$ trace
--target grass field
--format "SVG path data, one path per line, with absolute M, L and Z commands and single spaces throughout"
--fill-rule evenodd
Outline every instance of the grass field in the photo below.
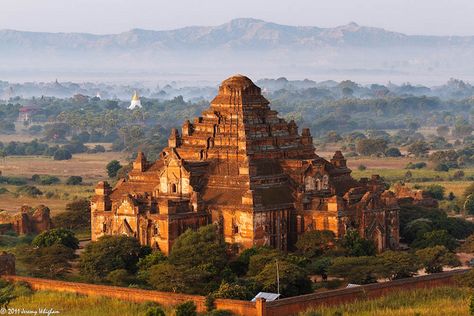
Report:
M 469 315 L 469 299 L 473 291 L 466 288 L 452 287 L 439 287 L 441 288 L 421 289 L 391 294 L 377 299 L 371 300 L 359 301 L 352 303 L 340 305 L 336 307 L 325 307 L 304 312 L 299 314 L 299 316 L 331 316 L 335 315 L 354 316 L 413 316 L 417 315 L 422 316 L 443 316 L 447 315 L 454 316 Z
M 12 156 L 0 161 L 0 168 L 3 176 L 21 177 L 28 178 L 35 174 L 56 176 L 61 179 L 61 183 L 52 185 L 34 185 L 40 189 L 43 193 L 50 192 L 54 193 L 53 198 L 47 198 L 44 194 L 38 197 L 22 196 L 17 196 L 11 193 L 7 193 L 0 195 L 0 209 L 15 212 L 23 205 L 35 206 L 43 204 L 50 208 L 53 214 L 64 211 L 65 205 L 75 198 L 88 197 L 92 195 L 95 184 L 99 181 L 107 179 L 106 168 L 107 163 L 114 159 L 119 160 L 123 164 L 128 163 L 125 159 L 126 155 L 122 153 L 112 152 L 95 154 L 75 154 L 71 160 L 61 161 L 55 161 L 51 157 L 37 156 Z M 73 186 L 68 186 L 64 184 L 65 180 L 70 176 L 81 176 L 85 185 Z M 10 192 L 15 193 L 18 187 L 11 185 L 0 185 L 0 187 L 6 188 Z
M 110 315 L 133 316 L 140 316 L 145 314 L 148 308 L 146 304 L 141 304 L 114 299 L 92 296 L 87 296 L 69 293 L 46 291 L 39 291 L 29 296 L 22 296 L 12 301 L 8 308 L 34 311 L 43 308 L 47 310 L 52 309 L 60 313 L 55 315 L 79 316 L 97 316 Z M 167 315 L 172 315 L 171 311 L 167 310 Z

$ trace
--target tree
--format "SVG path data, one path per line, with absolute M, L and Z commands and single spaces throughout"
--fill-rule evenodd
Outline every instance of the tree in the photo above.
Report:
M 171 250 L 169 257 L 170 263 L 177 266 L 191 267 L 211 265 L 216 269 L 220 270 L 224 268 L 227 262 L 228 258 L 227 259 L 226 245 L 222 237 L 217 233 L 217 229 L 215 225 L 206 225 L 208 226 L 200 227 L 196 232 L 189 229 L 177 238 Z
M 115 160 L 111 160 L 106 166 L 107 173 L 110 179 L 111 178 L 115 178 L 117 175 L 117 173 L 122 167 L 119 161 Z
M 255 280 L 261 287 L 263 291 L 277 293 L 278 290 L 277 273 L 278 268 L 279 277 L 280 293 L 286 297 L 300 295 L 310 293 L 312 292 L 311 282 L 308 277 L 306 271 L 294 264 L 283 260 L 276 261 L 267 263 L 262 271 L 255 276 Z
M 373 256 L 376 252 L 376 248 L 374 243 L 370 240 L 365 239 L 360 237 L 359 233 L 355 230 L 350 229 L 346 233 L 344 237 L 340 240 L 340 244 L 346 251 L 347 256 Z
M 197 231 L 188 230 L 177 238 L 168 257 L 169 263 L 179 270 L 186 271 L 186 284 L 188 293 L 206 294 L 216 289 L 219 285 L 223 276 L 223 273 L 228 261 L 227 252 L 227 247 L 221 235 L 217 234 L 217 227 L 214 225 L 208 225 L 198 229 Z
M 133 278 L 126 269 L 118 269 L 114 270 L 109 273 L 108 274 L 106 278 L 112 285 L 119 286 L 128 286 L 132 281 L 133 283 Z
M 172 292 L 188 293 L 190 290 L 188 284 L 189 280 L 186 273 L 183 269 L 178 268 L 167 262 L 163 262 L 152 266 L 147 273 L 148 277 L 148 283 L 153 286 L 153 288 L 159 291 Z
M 321 276 L 323 281 L 327 281 L 328 273 L 329 269 L 332 264 L 332 259 L 328 257 L 322 257 L 315 260 L 309 265 L 308 269 L 310 273 L 313 273 Z
M 103 280 L 111 271 L 119 269 L 124 269 L 131 273 L 135 273 L 137 269 L 137 264 L 140 258 L 150 253 L 149 247 L 143 247 L 139 244 L 138 240 L 132 237 L 124 236 L 103 236 L 97 241 L 89 243 L 81 255 L 80 262 L 80 270 L 83 275 L 90 280 Z
M 362 139 L 358 140 L 356 146 L 356 150 L 359 154 L 364 155 L 371 155 L 383 153 L 386 151 L 387 147 L 387 141 L 384 139 L 378 138 L 376 139 Z
M 409 154 L 413 154 L 414 156 L 419 157 L 425 155 L 429 152 L 429 145 L 425 142 L 421 141 L 417 141 L 409 146 L 407 150 Z
M 168 259 L 167 258 L 161 251 L 153 251 L 153 252 L 139 259 L 139 261 L 137 265 L 138 267 L 138 278 L 145 281 L 148 280 L 149 276 L 149 269 L 153 266 L 164 262 Z
M 433 198 L 438 200 L 442 200 L 444 199 L 445 189 L 443 186 L 434 184 L 427 187 L 425 191 Z
M 461 252 L 470 253 L 474 253 L 474 234 L 466 238 L 465 242 L 459 247 L 459 251 Z
M 54 160 L 68 160 L 72 158 L 72 156 L 71 152 L 66 149 L 59 149 L 55 151 L 53 157 Z
M 422 238 L 417 239 L 413 242 L 412 247 L 420 249 L 423 248 L 433 247 L 438 245 L 443 246 L 452 251 L 457 248 L 459 244 L 456 239 L 449 234 L 446 230 L 436 230 L 428 232 L 423 234 Z
M 315 230 L 306 232 L 298 237 L 296 244 L 297 252 L 303 255 L 307 258 L 312 258 L 320 256 L 335 246 L 335 236 L 333 232 L 328 230 Z
M 470 214 L 474 214 L 474 194 L 471 194 L 467 196 L 464 203 L 463 208 L 465 212 L 465 213 Z
M 442 137 L 446 137 L 449 136 L 450 129 L 449 128 L 447 125 L 440 125 L 442 126 L 438 126 L 436 130 L 437 134 Z
M 392 251 L 388 250 L 390 251 L 386 251 L 379 256 L 381 267 L 382 275 L 392 280 L 410 277 L 416 274 L 420 266 L 419 262 L 418 262 L 416 257 L 412 254 L 407 252 L 396 251 Z
M 395 147 L 390 147 L 392 148 L 387 149 L 385 153 L 386 156 L 389 157 L 401 157 L 402 155 L 399 149 Z
M 358 284 L 364 284 L 375 283 L 377 279 L 382 273 L 382 269 L 379 258 L 372 256 L 362 256 L 358 257 L 339 257 L 334 259 L 332 264 L 329 268 L 329 275 L 345 278 L 348 282 Z
M 425 269 L 426 273 L 438 273 L 443 271 L 443 266 L 459 266 L 460 263 L 455 254 L 451 253 L 446 247 L 442 246 L 436 246 L 422 249 L 416 251 L 416 255 L 422 264 Z
M 249 260 L 248 271 L 247 276 L 255 276 L 261 272 L 268 263 L 271 263 L 278 259 L 283 259 L 283 255 L 278 250 L 270 248 L 265 247 L 261 247 L 256 254 L 252 255 Z
M 76 256 L 73 249 L 57 243 L 47 247 L 33 248 L 29 246 L 17 247 L 16 251 L 16 255 L 19 261 L 25 266 L 28 273 L 34 276 L 43 277 L 56 278 L 61 276 L 70 271 L 71 267 L 70 261 L 76 258 Z
M 253 299 L 254 295 L 247 286 L 236 283 L 231 283 L 223 281 L 215 292 L 213 292 L 213 297 L 216 298 L 229 299 L 244 300 L 248 300 Z
M 54 216 L 52 220 L 55 227 L 68 229 L 71 230 L 81 230 L 90 229 L 90 223 L 91 219 L 90 214 L 90 202 L 86 199 L 78 199 L 66 204 L 66 211 Z
M 45 231 L 36 236 L 33 240 L 32 245 L 36 247 L 47 247 L 51 246 L 55 244 L 60 244 L 69 248 L 74 249 L 79 249 L 79 240 L 77 239 L 72 231 L 65 229 L 59 228 L 57 229 L 52 229 L 48 231 Z

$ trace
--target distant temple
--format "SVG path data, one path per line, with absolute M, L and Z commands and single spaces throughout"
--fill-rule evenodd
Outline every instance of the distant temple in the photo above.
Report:
M 168 144 L 157 161 L 149 162 L 143 153 L 139 152 L 128 177 L 120 180 L 113 189 L 105 182 L 99 182 L 91 203 L 92 241 L 104 235 L 126 235 L 136 237 L 142 244 L 154 247 L 168 254 L 177 237 L 189 228 L 194 229 L 212 223 L 216 224 L 225 241 L 234 245 L 239 250 L 265 244 L 282 250 L 292 250 L 299 235 L 312 230 L 332 230 L 339 239 L 350 229 L 356 229 L 361 236 L 373 240 L 379 251 L 389 248 L 397 248 L 399 241 L 399 208 L 395 194 L 386 190 L 386 185 L 378 176 L 358 181 L 353 178 L 342 153 L 338 150 L 330 161 L 317 156 L 309 129 L 304 128 L 300 134 L 294 121 L 287 122 L 269 107 L 269 102 L 261 95 L 261 89 L 245 76 L 237 75 L 222 82 L 218 94 L 212 101 L 209 108 L 191 122 L 185 121 L 180 131 L 172 129 Z
M 136 108 L 140 108 L 142 107 L 140 99 L 138 95 L 137 91 L 135 91 L 132 97 L 130 105 L 128 108 L 128 109 L 132 110 Z

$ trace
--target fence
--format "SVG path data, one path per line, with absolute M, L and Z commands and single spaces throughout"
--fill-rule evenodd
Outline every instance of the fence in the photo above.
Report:
M 467 270 L 457 270 L 453 271 L 380 283 L 305 295 L 277 300 L 272 302 L 261 300 L 254 302 L 224 299 L 215 299 L 215 308 L 228 310 L 238 315 L 253 316 L 271 316 L 294 315 L 307 309 L 325 305 L 330 306 L 354 301 L 379 297 L 394 292 L 420 288 L 427 288 L 450 285 L 454 284 L 454 276 L 467 272 Z M 103 296 L 137 302 L 144 302 L 151 301 L 166 306 L 173 306 L 188 301 L 193 301 L 196 305 L 199 312 L 206 311 L 205 296 L 190 295 L 129 288 L 60 281 L 54 280 L 16 276 L 1 276 L 9 281 L 21 281 L 29 283 L 34 290 L 42 290 L 65 291 L 88 295 Z

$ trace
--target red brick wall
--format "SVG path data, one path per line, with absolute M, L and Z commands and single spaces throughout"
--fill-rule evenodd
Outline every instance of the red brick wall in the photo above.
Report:
M 428 288 L 454 284 L 454 276 L 467 272 L 467 269 L 448 272 L 381 283 L 366 285 L 358 287 L 330 291 L 282 299 L 272 302 L 264 302 L 256 303 L 245 301 L 222 299 L 216 299 L 215 304 L 216 308 L 228 310 L 238 315 L 253 316 L 276 316 L 293 315 L 305 310 L 323 305 L 330 306 L 362 299 L 370 299 L 382 296 L 394 292 L 420 288 Z M 68 282 L 44 279 L 15 276 L 1 276 L 12 281 L 23 281 L 28 283 L 36 290 L 43 290 L 64 291 L 90 295 L 103 296 L 138 302 L 152 301 L 165 306 L 173 306 L 188 301 L 194 301 L 199 311 L 202 312 L 206 310 L 205 303 L 205 297 L 200 296 L 118 287 Z
M 337 305 L 357 300 L 370 299 L 376 298 L 387 294 L 399 291 L 404 291 L 412 289 L 436 287 L 455 284 L 453 276 L 467 272 L 469 270 L 457 270 L 455 271 L 397 280 L 390 282 L 371 284 L 347 289 L 343 289 L 311 294 L 288 298 L 266 303 L 266 316 L 292 315 L 302 311 L 324 305 L 329 306 Z

